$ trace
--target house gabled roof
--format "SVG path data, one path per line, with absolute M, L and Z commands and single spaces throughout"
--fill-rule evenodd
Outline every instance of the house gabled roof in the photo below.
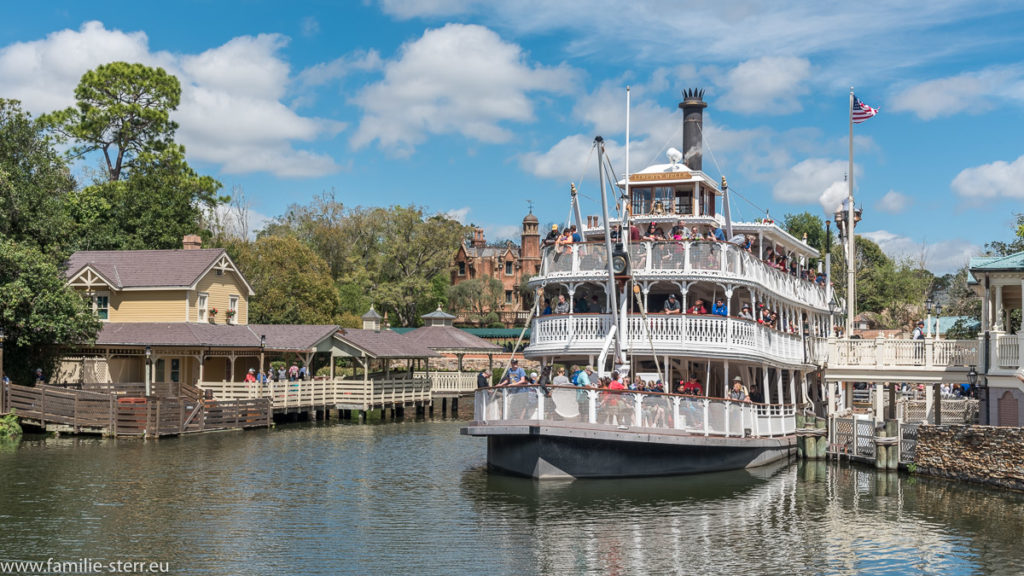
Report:
M 334 338 L 359 350 L 372 358 L 422 358 L 439 357 L 439 355 L 426 347 L 397 333 L 387 330 L 365 330 L 344 328 L 335 333 Z
M 309 351 L 337 331 L 339 326 L 331 325 L 232 325 L 201 323 L 160 323 L 152 322 L 130 323 L 108 322 L 103 324 L 96 341 L 97 346 L 169 346 L 221 348 L 260 348 L 260 335 L 266 335 L 265 349 L 275 351 Z
M 502 352 L 502 348 L 488 341 L 473 335 L 463 330 L 449 326 L 423 326 L 412 331 L 405 333 L 404 337 L 432 350 L 446 352 L 464 352 L 497 353 Z
M 70 257 L 65 275 L 69 283 L 81 279 L 85 274 L 92 273 L 102 278 L 112 289 L 121 290 L 144 289 L 192 289 L 210 270 L 219 269 L 234 272 L 248 291 L 249 295 L 254 294 L 251 287 L 231 260 L 224 249 L 203 249 L 199 250 L 134 250 L 112 251 L 78 251 Z

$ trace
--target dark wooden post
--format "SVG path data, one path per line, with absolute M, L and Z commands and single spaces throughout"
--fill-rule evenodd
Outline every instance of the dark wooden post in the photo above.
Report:
M 936 382 L 933 387 L 935 418 L 935 425 L 937 426 L 942 424 L 941 411 L 942 402 L 941 391 L 941 384 Z
M 896 420 L 896 388 L 897 384 L 893 382 L 886 383 L 889 387 L 888 391 L 889 393 L 889 408 L 888 412 L 887 419 L 892 420 Z

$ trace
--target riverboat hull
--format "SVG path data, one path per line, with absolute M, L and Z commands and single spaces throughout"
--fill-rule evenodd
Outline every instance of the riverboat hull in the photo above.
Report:
M 462 430 L 463 434 L 488 437 L 488 465 L 490 469 L 510 474 L 541 479 L 610 478 L 685 475 L 760 467 L 788 458 L 796 453 L 796 437 L 792 435 L 765 438 L 739 437 L 707 437 L 684 433 L 592 426 L 504 422 L 496 425 L 473 422 Z

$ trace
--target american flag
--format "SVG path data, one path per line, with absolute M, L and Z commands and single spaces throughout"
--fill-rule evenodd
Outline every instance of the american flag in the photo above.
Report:
M 853 102 L 853 107 L 851 113 L 852 122 L 855 124 L 861 123 L 874 116 L 878 113 L 878 109 L 869 106 L 865 104 L 858 98 L 854 95 Z

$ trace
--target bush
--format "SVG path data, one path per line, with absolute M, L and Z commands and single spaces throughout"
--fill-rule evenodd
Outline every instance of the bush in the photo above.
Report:
M 489 327 L 505 327 L 501 322 L 500 316 L 495 312 L 492 311 L 483 316 L 481 322 Z
M 13 411 L 11 413 L 0 418 L 0 439 L 5 439 L 14 438 L 22 435 L 22 430 L 18 418 Z

